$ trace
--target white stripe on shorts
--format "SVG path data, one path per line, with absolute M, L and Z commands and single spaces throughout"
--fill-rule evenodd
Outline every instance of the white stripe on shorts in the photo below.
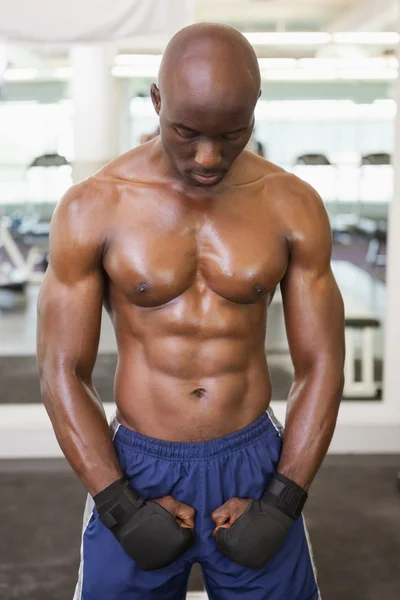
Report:
M 82 596 L 83 578 L 84 559 L 83 556 L 83 538 L 93 513 L 94 503 L 92 496 L 88 494 L 85 506 L 83 518 L 83 522 L 81 542 L 80 555 L 80 563 L 78 575 L 78 580 L 76 586 L 74 595 L 72 600 L 81 600 Z M 112 436 L 112 440 L 114 440 L 120 426 L 120 424 L 115 415 L 110 422 L 110 431 Z
M 115 416 L 111 419 L 110 424 L 110 431 L 112 435 L 112 439 L 113 441 L 121 425 L 117 419 L 117 417 Z
M 284 437 L 283 436 L 284 429 L 282 425 L 276 417 L 271 407 L 272 406 L 269 406 L 266 412 L 272 424 L 278 433 L 280 437 Z
M 314 559 L 314 557 L 311 543 L 307 526 L 303 515 L 303 522 L 306 539 L 312 567 L 315 581 L 317 586 L 318 594 L 318 600 L 322 600 L 318 584 L 317 571 Z
M 81 542 L 80 557 L 80 563 L 78 575 L 78 580 L 76 586 L 74 595 L 72 600 L 81 600 L 82 596 L 83 578 L 84 559 L 83 558 L 83 541 L 84 535 L 89 523 L 93 513 L 94 503 L 93 498 L 88 494 L 85 506 L 83 520 L 83 525 Z
M 317 571 L 314 559 L 312 547 L 308 531 L 304 517 L 302 517 L 303 521 L 304 529 L 309 553 L 315 581 L 317 586 L 318 592 L 318 600 L 321 600 L 321 596 L 320 591 L 318 586 Z M 282 425 L 275 416 L 275 415 L 270 405 L 267 410 L 267 413 L 272 423 L 279 435 L 283 438 L 284 436 L 284 429 Z

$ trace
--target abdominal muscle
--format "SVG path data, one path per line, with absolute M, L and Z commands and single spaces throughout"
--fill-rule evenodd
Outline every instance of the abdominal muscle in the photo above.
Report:
M 231 338 L 220 338 L 204 340 L 194 339 L 188 336 L 155 337 L 138 342 L 132 338 L 119 341 L 119 359 L 115 383 L 115 398 L 117 406 L 117 418 L 122 425 L 147 436 L 169 441 L 201 441 L 218 438 L 243 428 L 261 416 L 268 407 L 271 395 L 271 384 L 266 362 L 263 340 L 255 344 L 249 331 L 249 339 Z

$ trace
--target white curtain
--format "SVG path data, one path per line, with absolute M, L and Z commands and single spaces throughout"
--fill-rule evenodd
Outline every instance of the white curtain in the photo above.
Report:
M 193 17 L 192 6 L 194 0 L 0 0 L 0 37 L 14 41 L 23 41 L 53 43 L 61 42 L 66 43 L 114 40 L 130 38 L 151 34 L 170 34 L 192 21 Z

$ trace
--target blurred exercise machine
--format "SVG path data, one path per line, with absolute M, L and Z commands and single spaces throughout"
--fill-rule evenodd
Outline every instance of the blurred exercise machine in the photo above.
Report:
M 325 155 L 320 153 L 307 153 L 297 157 L 294 167 L 293 172 L 316 188 L 326 203 L 329 211 L 334 241 L 341 243 L 346 245 L 356 238 L 363 238 L 367 243 L 365 251 L 365 262 L 372 266 L 386 266 L 387 217 L 387 207 L 392 198 L 393 192 L 393 168 L 391 164 L 391 156 L 387 153 L 372 153 L 361 156 L 359 166 L 348 167 L 333 165 Z M 351 181 L 353 187 L 348 191 L 350 185 Z
M 350 400 L 358 399 L 367 400 L 376 400 L 381 398 L 382 390 L 382 377 L 381 368 L 377 368 L 380 364 L 375 355 L 375 335 L 381 326 L 381 322 L 379 318 L 357 302 L 352 297 L 344 293 L 345 315 L 346 352 L 345 369 L 345 385 L 342 398 Z M 290 365 L 289 350 L 286 334 L 281 293 L 278 288 L 269 309 L 266 343 L 266 351 L 268 355 L 287 357 L 287 364 Z M 361 269 L 353 265 L 346 263 L 345 267 L 350 277 Z
M 24 259 L 14 242 L 4 219 L 0 220 L 0 310 L 9 310 L 22 308 L 26 305 L 25 293 L 26 285 L 28 280 L 25 263 Z
M 0 300 L 0 307 L 11 308 L 15 307 L 12 300 L 16 300 L 16 305 L 22 306 L 22 296 L 28 283 L 40 283 L 47 266 L 49 223 L 39 223 L 39 216 L 23 217 L 18 216 L 14 218 L 4 216 L 0 221 L 0 287 L 2 294 L 3 304 Z M 20 298 L 12 298 L 16 293 Z

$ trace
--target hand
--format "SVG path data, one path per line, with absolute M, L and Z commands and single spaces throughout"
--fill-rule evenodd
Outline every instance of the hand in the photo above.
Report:
M 279 473 L 275 473 L 260 500 L 232 498 L 212 513 L 212 517 L 217 525 L 213 533 L 220 552 L 234 562 L 248 569 L 262 569 L 279 550 L 285 542 L 291 528 L 296 520 L 300 517 L 308 494 L 298 484 Z
M 152 500 L 156 502 L 174 516 L 177 522 L 181 527 L 193 529 L 194 527 L 194 521 L 195 509 L 188 505 L 181 502 L 177 500 L 171 495 L 158 498 Z
M 234 497 L 212 512 L 211 516 L 217 526 L 213 531 L 213 536 L 215 536 L 218 529 L 225 528 L 230 528 L 236 520 L 237 520 L 245 513 L 251 503 L 251 499 L 244 499 Z
M 108 528 L 120 544 L 123 549 L 137 564 L 143 570 L 153 570 L 167 567 L 187 551 L 195 543 L 194 520 L 194 509 L 178 501 L 171 496 L 146 501 L 141 498 L 130 485 L 129 480 L 121 478 L 94 497 L 95 502 L 100 521 Z
M 212 518 L 217 524 L 214 534 L 219 551 L 232 561 L 248 569 L 262 569 L 270 559 L 280 548 L 284 542 L 294 521 L 288 516 L 273 506 L 269 506 L 260 500 L 248 500 L 233 498 L 212 513 Z

